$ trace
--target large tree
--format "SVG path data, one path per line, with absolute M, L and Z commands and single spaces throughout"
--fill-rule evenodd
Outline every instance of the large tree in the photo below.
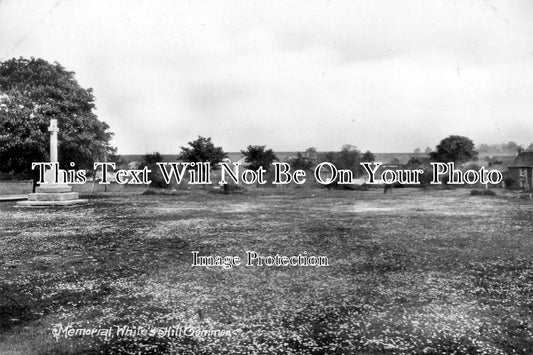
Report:
M 141 162 L 141 166 L 146 166 L 151 171 L 150 178 L 151 182 L 150 186 L 152 187 L 163 188 L 169 186 L 165 182 L 163 175 L 158 167 L 157 163 L 163 162 L 163 158 L 159 152 L 154 152 L 152 153 L 146 153 Z
M 215 147 L 210 137 L 206 138 L 199 135 L 197 139 L 188 143 L 189 147 L 181 147 L 181 152 L 178 157 L 178 158 L 187 162 L 210 162 L 212 167 L 216 168 L 218 163 L 220 163 L 228 155 L 223 151 L 222 147 Z
M 430 152 L 430 158 L 435 161 L 444 162 L 449 162 L 462 163 L 471 160 L 477 160 L 478 152 L 474 150 L 474 144 L 472 140 L 467 137 L 455 135 L 452 135 L 440 141 L 435 152 Z
M 105 153 L 112 154 L 115 150 L 109 144 L 113 134 L 107 131 L 109 127 L 105 122 L 99 121 L 93 111 L 95 107 L 92 90 L 82 88 L 75 79 L 73 72 L 67 70 L 58 63 L 51 64 L 42 59 L 28 59 L 20 58 L 0 62 L 0 171 L 14 176 L 27 177 L 32 175 L 31 162 L 49 161 L 49 136 L 48 127 L 51 119 L 58 119 L 59 133 L 59 162 L 62 167 L 69 168 L 69 163 L 74 161 L 77 169 L 91 169 L 94 161 L 102 159 Z
M 338 169 L 347 169 L 355 171 L 360 167 L 359 164 L 361 160 L 361 154 L 357 147 L 353 145 L 349 144 L 344 144 L 340 152 L 338 152 L 336 157 L 335 164 Z
M 254 145 L 249 145 L 246 150 L 241 150 L 241 153 L 245 156 L 247 164 L 249 169 L 256 170 L 262 167 L 267 171 L 269 170 L 271 163 L 278 160 L 274 152 L 270 149 L 266 149 L 265 150 L 266 146 Z

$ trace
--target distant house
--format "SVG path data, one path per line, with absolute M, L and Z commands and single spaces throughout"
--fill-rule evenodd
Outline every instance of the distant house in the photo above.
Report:
M 508 168 L 509 172 L 508 187 L 512 188 L 529 189 L 533 189 L 533 150 L 526 150 L 519 153 L 509 165 Z

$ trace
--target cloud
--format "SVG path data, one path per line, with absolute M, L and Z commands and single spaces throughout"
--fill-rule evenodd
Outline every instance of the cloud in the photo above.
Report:
M 528 78 L 533 74 L 531 5 L 526 2 L 437 2 L 311 1 L 304 4 L 294 1 L 179 2 L 169 1 L 103 1 L 87 2 L 65 1 L 48 13 L 55 2 L 5 1 L 0 4 L 0 42 L 12 44 L 27 36 L 10 55 L 36 56 L 59 62 L 75 73 L 81 85 L 94 88 L 99 117 L 109 123 L 116 134 L 115 142 L 121 153 L 151 151 L 172 152 L 198 135 L 212 136 L 215 143 L 231 151 L 242 149 L 249 144 L 265 144 L 279 150 L 302 150 L 311 145 L 324 150 L 339 149 L 345 142 L 376 151 L 406 151 L 435 144 L 453 131 L 487 142 L 511 140 L 526 143 L 531 139 L 527 128 L 533 106 L 527 95 L 533 88 Z M 40 26 L 35 22 L 44 16 L 45 20 Z

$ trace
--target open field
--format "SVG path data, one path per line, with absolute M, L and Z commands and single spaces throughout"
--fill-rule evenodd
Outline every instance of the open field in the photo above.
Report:
M 284 190 L 271 189 L 236 195 L 208 194 L 181 195 L 115 196 L 94 198 L 88 206 L 62 209 L 19 209 L 12 203 L 0 203 L 0 354 L 188 353 L 407 354 L 423 353 L 488 354 L 533 354 L 533 204 L 529 200 L 507 197 L 470 196 L 468 189 L 448 190 L 398 189 L 385 196 L 381 190 L 362 191 Z M 193 250 L 203 255 L 244 255 L 248 249 L 263 255 L 327 255 L 330 267 L 237 266 L 227 271 L 220 267 L 191 267 Z M 202 336 L 147 334 L 117 335 L 118 328 L 126 325 L 136 329 L 162 329 L 171 325 L 196 329 L 227 330 L 230 334 Z M 57 334 L 59 327 L 112 329 L 112 337 Z

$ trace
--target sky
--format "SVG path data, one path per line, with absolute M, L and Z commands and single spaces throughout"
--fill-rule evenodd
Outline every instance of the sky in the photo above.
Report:
M 338 150 L 346 143 L 375 152 L 410 152 L 417 148 L 435 147 L 440 140 L 452 134 L 467 136 L 477 144 L 514 141 L 525 146 L 533 142 L 533 1 L 481 0 L 263 1 L 244 0 L 236 1 L 34 0 L 0 0 L 0 62 L 15 57 L 36 57 L 59 63 L 75 73 L 80 86 L 94 89 L 98 118 L 108 123 L 115 134 L 112 142 L 121 154 L 142 154 L 148 152 L 175 154 L 198 136 L 211 137 L 214 143 L 229 152 L 245 149 L 249 145 L 264 145 L 277 151 L 301 151 L 314 146 L 320 151 Z

